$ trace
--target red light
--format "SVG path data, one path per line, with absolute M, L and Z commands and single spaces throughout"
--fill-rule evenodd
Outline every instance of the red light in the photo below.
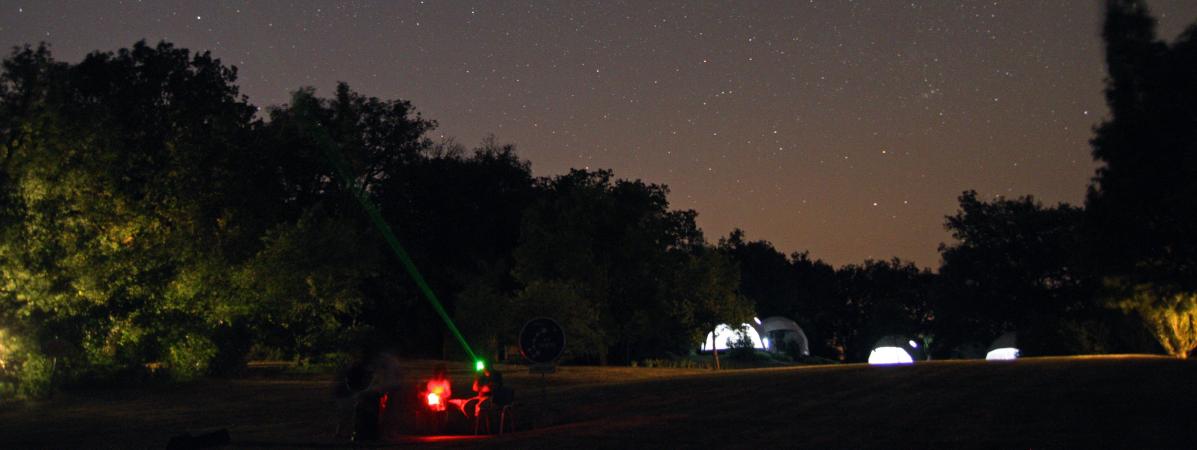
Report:
M 426 384 L 426 390 L 421 394 L 424 398 L 430 410 L 438 412 L 445 411 L 447 401 L 451 396 L 449 380 L 445 379 L 431 379 Z

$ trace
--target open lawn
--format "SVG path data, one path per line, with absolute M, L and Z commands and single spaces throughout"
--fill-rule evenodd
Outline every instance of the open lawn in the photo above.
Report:
M 383 446 L 547 448 L 672 448 L 685 447 L 858 448 L 862 447 L 1031 448 L 1148 448 L 1197 446 L 1194 409 L 1197 404 L 1197 362 L 1146 356 L 1105 356 L 1101 357 L 1033 358 L 1011 362 L 939 361 L 900 367 L 872 367 L 864 365 L 813 366 L 714 372 L 695 369 L 565 367 L 548 377 L 542 402 L 539 377 L 518 366 L 501 366 L 508 384 L 516 388 L 519 405 L 516 433 L 478 438 L 409 438 Z M 352 444 L 334 438 L 330 374 L 299 374 L 259 367 L 243 378 L 156 386 L 63 393 L 49 401 L 0 404 L 0 448 L 162 448 L 172 435 L 227 427 L 236 448 L 352 448 Z M 469 392 L 469 372 L 464 363 L 451 368 L 455 393 Z M 407 376 L 414 380 L 431 371 L 432 361 L 406 362 Z

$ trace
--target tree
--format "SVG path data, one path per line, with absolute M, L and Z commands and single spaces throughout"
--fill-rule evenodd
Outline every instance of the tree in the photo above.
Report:
M 1082 210 L 1065 204 L 1047 208 L 1029 196 L 1013 199 L 979 200 L 975 191 L 966 191 L 959 197 L 960 209 L 956 214 L 947 217 L 945 225 L 957 242 L 951 245 L 941 244 L 942 263 L 936 297 L 937 333 L 949 347 L 972 343 L 984 345 L 1006 331 L 1019 331 L 1028 347 L 1023 353 L 1068 353 L 1086 350 L 1060 331 L 1100 318 L 1102 313 L 1091 300 L 1097 279 L 1086 259 Z M 1068 327 L 1061 326 L 1067 322 L 1075 324 Z
M 361 96 L 341 82 L 332 98 L 319 98 L 310 87 L 295 91 L 290 104 L 270 109 L 270 121 L 262 128 L 262 138 L 276 162 L 277 181 L 287 201 L 282 221 L 334 221 L 336 226 L 361 236 L 348 251 L 370 256 L 383 240 L 355 199 L 360 194 L 379 207 L 383 219 L 388 223 L 449 311 L 453 311 L 451 300 L 464 283 L 456 277 L 474 270 L 485 261 L 474 261 L 475 255 L 486 254 L 489 249 L 468 248 L 482 236 L 503 236 L 486 227 L 488 216 L 463 219 L 462 215 L 493 212 L 473 207 L 493 199 L 508 200 L 500 194 L 474 195 L 479 193 L 506 192 L 505 186 L 488 185 L 500 172 L 529 180 L 526 164 L 514 157 L 513 151 L 481 153 L 475 158 L 462 158 L 459 153 L 443 154 L 424 136 L 436 123 L 423 119 L 408 102 Z M 384 345 L 409 354 L 441 357 L 441 339 L 446 330 L 439 317 L 427 305 L 395 257 L 346 259 L 344 268 L 366 276 L 356 277 L 353 290 L 360 293 L 360 310 L 354 318 L 360 330 L 370 330 L 354 339 Z M 461 233 L 461 228 L 472 225 L 479 233 Z M 335 290 L 338 279 L 322 279 Z M 308 260 L 318 265 L 310 270 L 322 271 L 319 260 Z M 311 217 L 312 211 L 319 211 L 321 216 Z
M 757 241 L 745 242 L 743 230 L 735 229 L 719 245 L 738 263 L 741 273 L 739 289 L 742 295 L 751 300 L 756 307 L 756 312 L 763 317 L 782 315 L 793 317 L 796 303 L 799 299 L 799 287 L 790 261 L 785 254 L 777 250 L 767 241 Z
M 602 345 L 585 351 L 604 364 L 612 350 L 629 363 L 639 354 L 657 355 L 662 352 L 679 350 L 678 340 L 664 335 L 662 329 L 674 330 L 665 323 L 681 306 L 673 304 L 678 298 L 701 301 L 681 290 L 691 287 L 668 282 L 692 267 L 695 258 L 701 256 L 705 243 L 694 221 L 693 211 L 670 211 L 665 187 L 636 181 L 616 180 L 611 172 L 574 170 L 567 174 L 539 181 L 539 196 L 525 212 L 513 270 L 515 277 L 526 288 L 534 283 L 548 283 L 568 290 L 595 308 L 589 324 L 602 332 L 592 342 Z M 701 263 L 715 260 L 698 258 Z M 720 282 L 737 280 L 719 278 Z M 734 291 L 734 283 L 726 288 Z
M 473 342 L 475 353 L 489 355 L 492 361 L 499 361 L 504 344 L 508 342 L 515 342 L 518 318 L 527 318 L 537 313 L 538 302 L 516 301 L 528 299 L 517 299 L 513 298 L 516 291 L 512 284 L 509 268 L 505 265 L 497 265 L 484 269 L 482 273 L 467 283 L 457 295 L 454 311 L 454 320 L 468 342 Z
M 1191 237 L 1197 234 L 1197 34 L 1197 24 L 1190 25 L 1172 45 L 1157 38 L 1156 23 L 1142 0 L 1107 0 L 1103 34 L 1107 75 L 1105 93 L 1111 116 L 1099 126 L 1091 142 L 1094 159 L 1101 163 L 1086 198 L 1088 227 L 1102 276 L 1106 279 L 1100 296 L 1126 313 L 1136 312 L 1148 329 L 1171 355 L 1182 356 L 1192 350 L 1192 294 L 1197 288 L 1197 244 Z
M 373 330 L 364 313 L 376 299 L 367 298 L 367 280 L 379 277 L 380 260 L 384 257 L 374 232 L 356 220 L 331 216 L 319 206 L 309 209 L 296 223 L 282 223 L 263 236 L 265 246 L 242 270 L 239 278 L 248 300 L 245 305 L 260 350 L 275 354 L 271 356 L 304 361 L 343 351 L 365 340 Z
M 202 353 L 215 355 L 212 346 L 234 349 L 239 344 L 211 341 L 238 322 L 227 287 L 230 279 L 216 267 L 251 255 L 264 224 L 255 220 L 257 211 L 268 210 L 268 198 L 249 195 L 262 166 L 249 163 L 254 110 L 236 91 L 236 72 L 205 53 L 196 54 L 162 43 L 152 47 L 141 42 L 115 53 L 92 53 L 75 65 L 55 62 L 45 47 L 17 49 L 3 64 L 0 135 L 5 220 L 0 225 L 0 276 L 5 313 L 38 342 L 68 342 L 75 350 L 66 365 L 93 370 L 124 370 L 178 352 L 175 348 L 209 348 Z
M 477 303 L 485 298 L 510 300 L 515 297 L 519 286 L 511 274 L 514 250 L 518 244 L 523 213 L 536 196 L 529 163 L 518 158 L 514 146 L 500 144 L 488 137 L 479 147 L 468 153 L 458 146 L 448 143 L 434 146 L 425 157 L 401 167 L 399 172 L 380 186 L 378 196 L 384 216 L 393 227 L 430 284 L 436 289 L 447 310 L 464 319 L 479 317 L 482 328 L 467 333 L 475 345 L 495 346 L 495 351 L 510 339 L 519 325 L 488 320 L 477 315 L 492 308 Z M 415 324 L 427 324 L 422 331 L 435 340 L 443 333 L 430 308 L 420 307 L 394 311 L 414 319 Z M 446 340 L 442 347 L 447 353 L 456 351 L 457 343 Z M 464 332 L 470 326 L 459 323 Z M 478 312 L 463 309 L 481 308 Z M 482 333 L 475 339 L 472 333 Z
M 853 360 L 865 360 L 875 341 L 884 336 L 894 334 L 908 336 L 929 334 L 936 319 L 929 296 L 934 276 L 928 269 L 919 270 L 913 263 L 903 262 L 896 258 L 889 261 L 867 261 L 861 265 L 847 265 L 837 271 L 843 298 L 842 306 L 834 310 L 838 326 L 831 327 L 835 339 L 845 347 L 846 356 Z
M 1197 286 L 1197 242 L 1191 237 L 1197 234 L 1197 52 L 1197 25 L 1192 25 L 1171 45 L 1157 39 L 1154 20 L 1142 0 L 1107 0 L 1103 34 L 1108 74 L 1105 91 L 1111 117 L 1098 127 L 1091 142 L 1094 159 L 1102 163 L 1089 190 L 1086 207 L 1105 274 L 1135 283 L 1173 284 L 1192 289 Z
M 708 332 L 714 333 L 719 324 L 740 324 L 749 321 L 754 313 L 751 301 L 738 293 L 740 270 L 723 249 L 698 248 L 689 253 L 675 254 L 674 268 L 666 273 L 666 282 L 668 321 L 680 325 L 680 335 L 685 336 L 691 346 L 698 342 L 702 342 Z M 717 346 L 712 345 L 712 353 L 716 369 L 720 368 Z M 713 336 L 712 343 L 717 342 L 718 336 Z
M 1184 359 L 1197 348 L 1197 293 L 1168 289 L 1161 289 L 1147 285 L 1137 285 L 1130 289 L 1115 305 L 1127 313 L 1136 313 L 1167 353 L 1178 358 Z
M 735 229 L 718 244 L 740 267 L 739 292 L 755 305 L 755 311 L 760 317 L 785 316 L 799 323 L 809 337 L 814 351 L 828 354 L 837 350 L 832 329 L 844 329 L 837 325 L 839 318 L 828 314 L 843 305 L 835 269 L 821 260 L 811 259 L 808 252 L 795 252 L 787 256 L 776 249 L 767 241 L 745 241 L 743 230 Z

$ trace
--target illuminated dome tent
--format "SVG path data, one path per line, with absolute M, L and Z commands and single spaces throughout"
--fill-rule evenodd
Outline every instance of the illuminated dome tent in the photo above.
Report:
M 718 342 L 715 343 L 715 348 L 719 350 L 725 350 L 729 348 L 729 342 L 733 342 L 738 339 L 740 330 L 731 328 L 728 324 L 721 324 L 716 327 L 715 332 L 709 332 L 701 347 L 701 351 L 711 351 L 713 339 L 717 336 Z M 754 348 L 761 349 L 765 349 L 765 346 L 757 329 L 749 324 L 745 323 L 740 326 L 753 344 Z
M 1020 352 L 1017 346 L 1017 336 L 1015 332 L 1007 332 L 996 339 L 991 345 L 986 355 L 986 360 L 1011 360 L 1019 358 Z
M 761 333 L 765 338 L 766 349 L 771 352 L 780 352 L 784 345 L 789 345 L 796 346 L 800 354 L 805 356 L 810 355 L 808 339 L 804 332 L 794 320 L 779 316 L 774 316 L 763 319 L 760 326 Z
M 912 356 L 915 352 L 915 348 L 918 344 L 913 341 L 897 335 L 889 335 L 878 340 L 869 356 L 868 363 L 876 365 L 897 364 L 913 364 L 914 360 Z

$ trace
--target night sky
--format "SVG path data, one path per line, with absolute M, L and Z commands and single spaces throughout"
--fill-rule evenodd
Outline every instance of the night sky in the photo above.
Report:
M 571 168 L 612 168 L 617 176 L 669 185 L 673 208 L 694 208 L 711 242 L 738 226 L 752 239 L 768 239 L 784 252 L 804 250 L 835 265 L 899 257 L 927 267 L 938 267 L 937 244 L 951 239 L 941 226 L 961 191 L 975 188 L 983 197 L 1033 195 L 1047 203 L 1080 203 L 1095 168 L 1087 141 L 1104 114 L 1100 0 L 1038 1 L 969 1 L 605 2 L 244 2 L 73 2 L 4 0 L 0 2 L 0 43 L 5 47 L 46 41 L 60 61 L 78 62 L 87 51 L 125 48 L 140 39 L 206 51 L 239 68 L 242 93 L 259 106 L 281 104 L 296 87 L 313 86 L 328 96 L 338 80 L 369 96 L 406 99 L 441 125 L 434 134 L 473 147 L 489 134 L 516 145 L 538 175 L 559 174 Z M 1197 0 L 1149 1 L 1169 41 L 1197 17 Z

